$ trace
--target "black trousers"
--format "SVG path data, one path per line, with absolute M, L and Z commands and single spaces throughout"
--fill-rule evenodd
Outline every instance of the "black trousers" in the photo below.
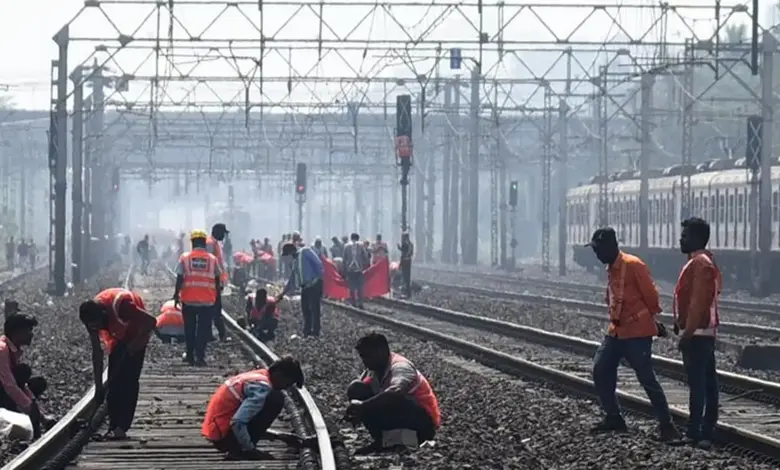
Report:
M 376 442 L 381 442 L 383 431 L 398 429 L 410 429 L 416 431 L 418 442 L 421 443 L 433 439 L 435 435 L 435 428 L 432 417 L 410 396 L 403 396 L 380 409 L 374 409 L 363 414 L 362 423 Z M 348 388 L 347 395 L 350 400 L 357 400 L 364 401 L 375 395 L 370 386 L 360 381 L 353 381 Z
M 110 431 L 117 428 L 127 432 L 130 428 L 135 414 L 139 392 L 139 382 L 143 366 L 146 348 L 132 355 L 128 354 L 125 344 L 119 343 L 109 355 L 108 368 L 107 406 Z
M 221 306 L 213 306 L 212 319 L 213 323 L 217 330 L 220 339 L 223 340 L 226 338 L 226 331 L 225 327 L 224 320 L 221 314 Z M 209 338 L 213 337 L 212 336 L 210 326 L 209 328 Z
M 301 290 L 301 305 L 303 320 L 303 333 L 304 337 L 312 335 L 319 336 L 321 328 L 321 305 L 323 294 L 323 282 L 320 280 L 314 284 Z
M 712 440 L 715 426 L 717 422 L 719 413 L 719 390 L 717 378 L 715 351 L 715 337 L 694 336 L 682 352 L 684 366 L 686 370 L 689 389 L 689 411 L 690 415 L 687 433 L 688 437 L 695 439 Z
M 399 264 L 400 264 L 400 268 L 403 278 L 403 287 L 405 295 L 411 296 L 411 259 L 402 259 Z
M 275 332 L 278 326 L 278 320 L 272 315 L 265 315 L 259 319 L 250 319 L 250 330 L 256 338 L 264 342 L 275 340 Z
M 284 404 L 284 394 L 278 390 L 272 390 L 267 396 L 262 409 L 248 424 L 248 431 L 252 442 L 256 444 L 265 432 L 269 429 L 280 413 Z M 231 428 L 227 436 L 220 440 L 213 443 L 217 450 L 221 452 L 238 453 L 242 450 Z
M 185 341 L 187 357 L 198 360 L 204 360 L 206 347 L 208 341 L 211 335 L 212 318 L 215 306 L 194 306 L 183 304 L 182 309 L 185 331 Z
M 27 386 L 35 398 L 39 397 L 47 390 L 47 381 L 42 377 L 33 377 L 31 367 L 25 364 L 20 364 L 12 367 L 12 373 L 17 384 L 22 390 Z M 41 417 L 37 404 L 33 404 L 29 414 L 33 428 L 33 434 L 36 439 L 41 436 Z M 18 406 L 5 391 L 1 386 L 0 389 L 0 408 L 4 408 L 14 412 L 21 412 Z

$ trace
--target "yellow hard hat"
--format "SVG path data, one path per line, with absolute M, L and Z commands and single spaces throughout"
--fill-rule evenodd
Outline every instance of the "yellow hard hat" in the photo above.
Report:
M 207 234 L 204 230 L 198 229 L 196 229 L 191 231 L 190 235 L 190 239 L 192 240 L 197 239 L 205 239 L 209 236 Z

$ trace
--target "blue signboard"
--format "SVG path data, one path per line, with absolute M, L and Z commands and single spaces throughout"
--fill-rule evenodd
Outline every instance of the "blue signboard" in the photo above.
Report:
M 460 70 L 462 61 L 461 50 L 460 48 L 452 48 L 450 51 L 450 69 L 455 70 Z

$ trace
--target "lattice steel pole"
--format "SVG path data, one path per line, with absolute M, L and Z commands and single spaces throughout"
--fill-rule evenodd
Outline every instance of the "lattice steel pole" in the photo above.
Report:
M 73 95 L 74 99 L 72 129 L 72 149 L 71 153 L 72 163 L 72 186 L 71 193 L 72 205 L 71 228 L 71 274 L 73 284 L 77 285 L 81 284 L 83 266 L 82 247 L 83 187 L 82 183 L 83 165 L 82 153 L 83 147 L 83 90 L 82 71 L 81 67 L 75 67 L 70 77 L 74 84 Z
M 453 264 L 458 264 L 460 259 L 459 253 L 463 253 L 459 249 L 463 243 L 467 208 L 465 206 L 467 188 L 467 181 L 463 172 L 462 150 L 463 144 L 460 127 L 460 105 L 461 99 L 460 81 L 457 76 L 454 81 L 454 88 L 452 123 L 454 130 L 454 146 L 452 154 L 452 163 L 450 193 L 450 203 L 451 253 L 450 259 Z
M 685 51 L 685 62 L 683 76 L 683 90 L 681 90 L 682 106 L 682 155 L 681 190 L 681 218 L 685 219 L 691 216 L 692 209 L 691 205 L 691 173 L 693 146 L 693 129 L 695 97 L 694 92 L 694 47 L 691 41 L 686 40 Z
M 543 271 L 547 274 L 550 270 L 550 253 L 551 195 L 552 151 L 552 101 L 553 93 L 548 83 L 543 83 L 544 89 L 544 101 L 543 118 L 544 120 L 542 140 L 542 246 L 541 258 Z
M 452 259 L 451 254 L 452 235 L 450 225 L 450 202 L 452 172 L 453 148 L 452 141 L 454 137 L 451 126 L 452 116 L 451 112 L 453 87 L 451 82 L 445 82 L 443 89 L 444 99 L 444 116 L 442 173 L 442 227 L 441 250 L 441 263 L 450 263 Z
M 50 227 L 49 268 L 49 293 L 59 296 L 64 295 L 66 288 L 65 270 L 66 252 L 66 238 L 65 234 L 66 218 L 66 198 L 67 184 L 66 180 L 67 158 L 67 122 L 68 118 L 67 107 L 67 89 L 68 73 L 67 60 L 69 40 L 69 29 L 67 25 L 52 38 L 58 47 L 58 60 L 52 62 L 53 74 L 57 78 L 53 82 L 51 121 L 49 136 L 49 156 L 51 201 L 50 208 L 51 221 Z
M 558 273 L 561 277 L 566 275 L 567 248 L 568 242 L 568 218 L 566 200 L 568 185 L 568 145 L 569 107 L 565 100 L 561 99 L 559 103 L 559 164 L 558 179 L 559 187 L 558 204 L 559 208 L 558 217 Z
M 499 132 L 499 120 L 496 103 L 497 103 L 497 89 L 494 96 L 494 102 L 491 108 L 493 127 L 492 131 L 493 137 L 493 150 L 490 157 L 490 243 L 491 266 L 499 267 L 499 255 L 498 242 L 499 222 L 498 218 L 499 212 L 498 201 L 499 197 L 498 192 L 506 189 L 503 187 L 499 188 L 498 162 L 500 149 L 499 144 L 500 133 Z
M 759 249 L 762 254 L 759 266 L 760 279 L 759 286 L 760 293 L 768 295 L 770 291 L 770 284 L 773 276 L 772 269 L 772 210 L 771 206 L 772 188 L 771 174 L 773 159 L 773 136 L 774 106 L 776 102 L 773 90 L 774 80 L 773 72 L 775 51 L 777 47 L 777 40 L 770 32 L 765 31 L 762 38 L 762 44 L 763 54 L 761 79 L 762 83 L 761 110 L 763 129 L 761 147 L 761 164 L 759 226 Z
M 652 148 L 651 138 L 653 85 L 655 77 L 649 74 L 644 74 L 641 78 L 640 89 L 641 97 L 640 120 L 641 133 L 639 169 L 640 173 L 639 218 L 639 245 L 642 250 L 648 250 L 649 176 L 649 172 Z
M 479 243 L 479 192 L 480 134 L 480 95 L 481 73 L 481 62 L 476 62 L 472 71 L 471 81 L 470 118 L 469 173 L 469 190 L 468 195 L 469 199 L 468 212 L 467 250 L 464 254 L 464 264 L 476 265 L 478 261 Z
M 597 84 L 598 88 L 596 100 L 598 125 L 598 134 L 597 139 L 598 143 L 599 165 L 599 183 L 598 206 L 598 224 L 602 227 L 609 225 L 608 202 L 607 198 L 608 178 L 608 151 L 609 147 L 608 138 L 608 109 L 607 86 L 607 71 L 606 67 L 600 67 L 601 74 L 597 79 Z

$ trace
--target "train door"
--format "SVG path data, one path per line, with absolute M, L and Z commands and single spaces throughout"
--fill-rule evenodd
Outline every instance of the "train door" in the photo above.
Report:
M 772 246 L 776 246 L 780 247 L 780 187 L 774 185 L 773 189 L 772 202 L 772 224 L 773 228 L 772 231 Z
M 721 189 L 716 189 L 716 205 L 718 226 L 718 230 L 716 231 L 718 248 L 724 248 L 725 246 L 726 232 L 725 201 L 725 197 Z
M 748 234 L 748 218 L 747 214 L 748 202 L 748 189 L 745 185 L 742 190 L 742 194 L 739 194 L 737 200 L 737 224 L 740 229 L 738 246 L 744 249 L 747 248 Z

